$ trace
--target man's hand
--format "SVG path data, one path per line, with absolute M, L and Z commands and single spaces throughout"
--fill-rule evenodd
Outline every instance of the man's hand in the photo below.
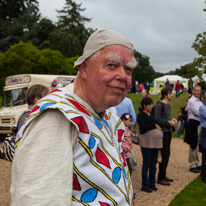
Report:
M 137 124 L 136 122 L 133 126 L 133 128 L 132 132 L 135 134 L 137 134 Z
M 173 118 L 172 117 L 172 121 L 176 122 L 174 123 L 177 124 L 177 120 Z
M 173 120 L 169 120 L 171 121 L 168 121 L 169 125 L 171 126 L 175 126 L 176 124 Z
M 137 134 L 137 129 L 133 129 L 132 132 L 135 134 Z

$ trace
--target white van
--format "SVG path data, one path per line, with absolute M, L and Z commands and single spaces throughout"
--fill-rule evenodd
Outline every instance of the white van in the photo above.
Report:
M 72 80 L 76 78 L 76 76 L 56 75 L 44 75 L 26 74 L 22 74 L 20 75 L 16 75 L 7 77 L 5 81 L 4 94 L 3 99 L 2 106 L 0 110 L 0 135 L 4 136 L 12 133 L 14 129 L 17 125 L 18 120 L 21 115 L 28 107 L 28 106 L 25 99 L 27 89 L 30 87 L 34 84 L 41 84 L 47 87 L 48 87 L 50 91 L 52 88 L 52 83 L 55 80 L 56 83 L 60 83 L 64 85 L 70 84 Z

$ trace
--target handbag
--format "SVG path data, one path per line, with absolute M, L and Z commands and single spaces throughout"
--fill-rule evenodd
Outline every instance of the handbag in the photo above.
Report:
M 171 128 L 171 132 L 174 132 L 175 131 L 175 127 L 173 125 Z
M 137 161 L 136 157 L 131 149 L 130 154 L 129 158 L 128 156 L 130 164 L 130 165 L 132 169 L 132 171 L 135 171 L 137 167 Z
M 12 162 L 14 157 L 15 151 L 15 143 L 16 135 L 14 135 L 14 133 L 10 136 L 6 137 L 0 149 L 0 158 L 8 161 Z
M 132 134 L 131 137 L 132 143 L 138 145 L 139 145 L 139 139 L 138 134 Z

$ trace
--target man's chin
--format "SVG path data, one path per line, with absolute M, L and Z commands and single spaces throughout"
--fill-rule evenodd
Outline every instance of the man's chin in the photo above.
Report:
M 123 98 L 119 99 L 114 99 L 107 103 L 109 104 L 106 104 L 110 106 L 108 107 L 112 107 L 116 106 L 122 102 L 124 98 L 122 99 Z

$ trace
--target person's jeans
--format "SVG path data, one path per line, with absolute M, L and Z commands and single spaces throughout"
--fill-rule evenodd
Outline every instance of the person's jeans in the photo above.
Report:
M 143 156 L 142 174 L 142 188 L 149 188 L 151 185 L 155 185 L 155 182 L 156 166 L 158 154 L 159 149 L 157 149 L 145 148 L 141 147 L 142 156 Z M 149 171 L 149 179 L 148 176 L 148 169 Z
M 206 164 L 202 163 L 201 174 L 200 174 L 202 181 L 205 180 L 206 180 Z
M 166 178 L 166 171 L 169 160 L 170 155 L 170 151 L 171 137 L 171 132 L 163 132 L 163 148 L 160 149 L 162 158 L 162 162 L 160 163 L 159 164 L 159 170 L 158 179 L 161 180 Z
M 180 90 L 176 90 L 176 98 L 180 96 Z
M 205 180 L 206 180 L 206 162 L 204 162 L 204 161 L 206 154 L 206 149 L 203 149 L 202 152 L 202 163 L 201 174 L 200 174 L 202 181 Z

